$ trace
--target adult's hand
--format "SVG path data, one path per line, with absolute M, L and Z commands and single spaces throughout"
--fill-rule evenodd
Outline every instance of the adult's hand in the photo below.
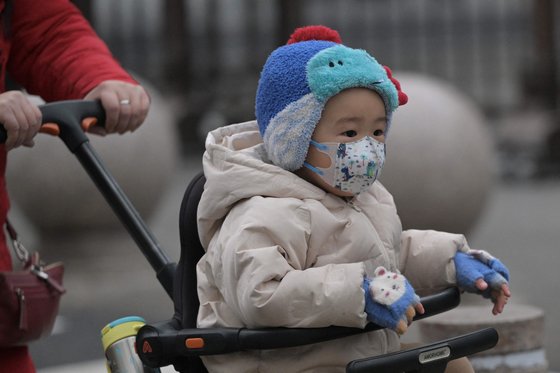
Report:
M 150 102 L 150 98 L 142 86 L 115 80 L 108 80 L 101 83 L 87 94 L 83 99 L 90 100 L 100 100 L 106 112 L 106 120 L 104 129 L 96 126 L 91 127 L 90 132 L 101 135 L 109 133 L 117 133 L 122 134 L 128 131 L 133 132 L 143 123 L 148 113 Z
M 38 107 L 29 101 L 29 99 L 20 91 L 8 91 L 0 94 L 0 122 L 4 127 L 7 134 L 7 138 L 5 144 L 7 151 L 22 145 L 30 147 L 34 145 L 33 139 L 40 127 L 42 116 Z

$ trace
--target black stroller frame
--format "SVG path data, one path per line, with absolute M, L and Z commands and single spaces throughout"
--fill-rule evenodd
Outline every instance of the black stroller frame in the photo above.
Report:
M 132 204 L 93 149 L 81 125 L 84 118 L 95 117 L 98 125 L 103 125 L 106 116 L 99 101 L 70 100 L 40 105 L 44 123 L 56 123 L 60 130 L 59 136 L 80 162 L 144 255 L 156 273 L 157 278 L 174 303 L 174 316 L 169 320 L 146 325 L 140 329 L 136 339 L 136 349 L 145 366 L 154 367 L 173 365 L 177 371 L 187 373 L 207 372 L 199 356 L 249 350 L 278 349 L 322 342 L 383 328 L 374 324 L 369 324 L 363 329 L 333 326 L 324 328 L 275 328 L 257 329 L 235 328 L 218 328 L 204 329 L 195 327 L 199 303 L 197 295 L 195 266 L 204 252 L 199 240 L 196 223 L 196 210 L 206 180 L 201 172 L 192 179 L 185 192 L 180 211 L 180 231 L 181 253 L 178 265 L 171 262 Z M 433 343 L 417 348 L 349 362 L 346 368 L 346 372 L 443 372 L 449 361 L 493 348 L 498 342 L 498 332 L 491 327 L 468 334 Z M 416 316 L 416 320 L 447 311 L 459 305 L 461 296 L 455 287 L 421 299 L 426 314 Z M 5 142 L 6 132 L 0 130 L 0 143 Z

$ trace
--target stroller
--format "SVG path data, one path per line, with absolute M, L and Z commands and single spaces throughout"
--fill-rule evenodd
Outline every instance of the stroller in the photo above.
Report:
M 96 101 L 72 100 L 40 105 L 44 123 L 55 123 L 59 130 L 59 135 L 70 151 L 74 153 L 138 246 L 156 273 L 158 280 L 174 303 L 174 316 L 169 320 L 143 326 L 136 337 L 136 350 L 144 365 L 154 368 L 171 365 L 179 372 L 190 373 L 207 372 L 199 356 L 215 354 L 224 354 L 247 350 L 276 349 L 317 343 L 375 330 L 382 328 L 370 323 L 363 329 L 333 326 L 324 328 L 275 328 L 257 329 L 235 328 L 218 328 L 204 329 L 195 327 L 199 304 L 196 287 L 196 264 L 204 253 L 198 236 L 196 218 L 197 206 L 204 187 L 205 179 L 203 173 L 196 175 L 186 189 L 180 209 L 180 235 L 181 251 L 179 264 L 171 263 L 133 206 L 92 148 L 82 126 L 85 118 L 96 118 L 98 126 L 103 124 L 105 115 L 101 104 Z M 497 345 L 498 335 L 495 329 L 490 328 L 433 343 L 417 348 L 348 362 L 346 372 L 443 372 L 449 361 L 489 349 Z M 421 299 L 426 312 L 416 316 L 416 320 L 447 311 L 459 305 L 461 297 L 457 288 L 451 288 L 439 293 Z M 5 130 L 0 136 L 0 142 L 5 142 Z

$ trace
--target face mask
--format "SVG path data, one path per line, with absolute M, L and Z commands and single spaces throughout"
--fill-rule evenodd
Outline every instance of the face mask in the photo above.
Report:
M 304 166 L 317 174 L 328 184 L 344 192 L 349 192 L 355 195 L 365 190 L 371 186 L 379 175 L 385 161 L 385 144 L 378 141 L 368 136 L 358 141 L 346 143 L 321 143 L 311 140 L 311 145 L 315 146 L 318 150 L 328 155 L 331 160 L 331 165 L 327 168 L 314 167 L 305 161 Z

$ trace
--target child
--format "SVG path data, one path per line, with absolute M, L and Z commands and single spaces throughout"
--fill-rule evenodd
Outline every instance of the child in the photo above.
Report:
M 308 346 L 264 351 L 253 351 L 202 358 L 209 371 L 246 372 L 275 372 L 285 370 L 292 372 L 343 372 L 348 361 L 400 350 L 399 335 L 405 332 L 415 313 L 424 311 L 417 297 L 457 285 L 468 291 L 479 293 L 494 300 L 494 313 L 501 313 L 509 295 L 507 269 L 496 259 L 483 252 L 471 251 L 462 235 L 432 231 L 402 230 L 392 197 L 377 180 L 385 159 L 385 143 L 394 110 L 408 100 L 389 71 L 364 51 L 343 46 L 337 32 L 321 25 L 296 30 L 287 45 L 279 48 L 270 55 L 262 71 L 256 98 L 256 120 L 220 128 L 208 134 L 203 162 L 207 182 L 198 210 L 200 239 L 206 251 L 197 268 L 200 308 L 198 318 L 198 327 L 326 327 L 332 325 L 363 328 L 370 320 L 387 328 L 381 330 Z M 472 371 L 467 361 L 464 371 Z

